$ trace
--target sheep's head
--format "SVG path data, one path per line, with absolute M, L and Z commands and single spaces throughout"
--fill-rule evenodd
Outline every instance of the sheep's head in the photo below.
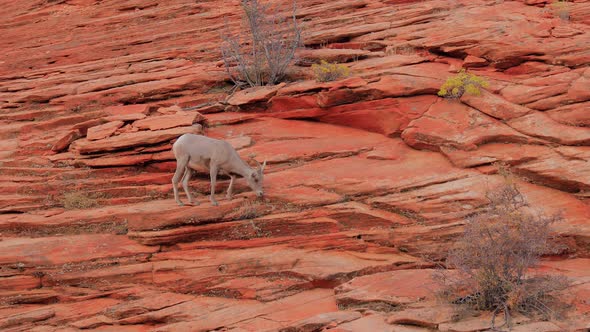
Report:
M 249 176 L 245 177 L 250 188 L 255 192 L 258 197 L 262 197 L 264 193 L 263 188 L 263 172 L 266 165 L 266 160 L 261 164 L 256 161 L 257 165 L 257 168 L 253 168 Z

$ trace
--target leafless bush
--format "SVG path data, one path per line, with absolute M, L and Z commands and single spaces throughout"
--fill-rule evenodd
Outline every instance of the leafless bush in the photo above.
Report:
M 487 194 L 490 204 L 486 210 L 470 218 L 461 237 L 450 251 L 447 260 L 447 268 L 455 269 L 457 273 L 452 276 L 444 272 L 436 277 L 444 284 L 442 295 L 453 302 L 467 305 L 473 309 L 493 311 L 495 317 L 498 312 L 504 312 L 506 324 L 509 324 L 510 311 L 515 311 L 524 314 L 540 314 L 545 317 L 550 317 L 553 313 L 551 306 L 554 292 L 565 288 L 567 284 L 563 278 L 544 276 L 532 277 L 528 275 L 529 269 L 535 265 L 543 254 L 551 253 L 552 249 L 548 242 L 550 235 L 550 225 L 560 218 L 556 216 L 546 216 L 532 212 L 525 199 L 513 182 L 508 179 L 506 184 Z
M 226 24 L 226 30 L 222 37 L 221 51 L 225 67 L 232 81 L 237 85 L 247 84 L 251 86 L 259 86 L 276 84 L 284 78 L 288 67 L 294 59 L 296 50 L 299 46 L 301 41 L 301 31 L 297 23 L 295 14 L 296 4 L 294 0 L 291 16 L 287 17 L 281 14 L 278 7 L 272 7 L 267 4 L 262 4 L 257 0 L 242 0 L 241 4 L 244 14 L 244 20 L 239 33 L 232 34 Z

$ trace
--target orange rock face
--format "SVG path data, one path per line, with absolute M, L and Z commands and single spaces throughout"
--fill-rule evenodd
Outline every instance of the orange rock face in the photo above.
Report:
M 96 140 L 103 139 L 109 137 L 115 133 L 121 126 L 125 123 L 121 121 L 112 121 L 101 125 L 88 128 L 87 134 L 86 136 L 88 140 Z
M 534 213 L 563 216 L 552 227 L 555 249 L 532 270 L 539 273 L 568 276 L 572 284 L 559 294 L 568 311 L 551 323 L 515 314 L 513 331 L 585 331 L 589 328 L 590 190 L 590 33 L 590 1 L 566 2 L 568 13 L 560 15 L 548 1 L 438 1 L 392 0 L 298 1 L 295 16 L 301 24 L 303 45 L 283 84 L 232 90 L 220 54 L 220 33 L 227 22 L 232 30 L 242 23 L 240 1 L 19 1 L 4 3 L 0 67 L 0 331 L 36 331 L 480 331 L 491 327 L 491 313 L 456 318 L 454 305 L 436 303 L 433 272 L 463 230 L 466 218 L 488 206 L 487 194 L 505 181 L 495 164 L 503 164 L 515 174 L 515 180 Z M 253 168 L 265 159 L 264 198 L 256 198 L 242 177 L 235 180 L 233 199 L 223 198 L 230 179 L 220 174 L 217 185 L 218 207 L 209 205 L 209 172 L 198 168 L 190 184 L 198 205 L 177 206 L 172 197 L 172 174 L 177 167 L 170 147 L 183 133 L 196 133 L 227 140 Z M 481 93 L 448 100 L 436 95 L 444 81 L 464 68 L 490 83 Z M 315 82 L 309 65 L 324 59 L 350 67 L 350 77 L 330 82 Z

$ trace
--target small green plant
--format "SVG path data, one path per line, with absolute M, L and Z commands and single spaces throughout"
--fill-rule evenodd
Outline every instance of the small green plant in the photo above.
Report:
M 84 193 L 80 192 L 70 192 L 64 194 L 63 205 L 65 209 L 81 209 L 94 207 L 98 205 L 98 203 L 96 199 L 88 196 Z
M 328 82 L 347 77 L 350 73 L 350 69 L 346 65 L 334 63 L 330 63 L 324 60 L 321 60 L 320 64 L 313 64 L 311 68 L 315 76 L 315 79 L 319 82 Z
M 570 5 L 568 1 L 560 0 L 559 0 L 552 3 L 551 6 L 553 10 L 553 14 L 558 17 L 567 22 L 570 18 Z
M 461 97 L 465 93 L 473 95 L 480 95 L 481 93 L 480 89 L 490 86 L 485 79 L 473 74 L 465 72 L 465 69 L 461 69 L 461 71 L 456 75 L 447 79 L 438 92 L 438 95 L 445 98 L 456 99 Z

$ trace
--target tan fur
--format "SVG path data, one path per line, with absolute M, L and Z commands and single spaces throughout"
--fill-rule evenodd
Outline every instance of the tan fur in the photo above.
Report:
M 195 203 L 188 189 L 188 183 L 194 170 L 204 168 L 209 170 L 211 179 L 211 187 L 210 200 L 213 206 L 219 205 L 214 197 L 215 193 L 216 179 L 219 173 L 226 174 L 231 177 L 230 183 L 226 197 L 232 199 L 234 179 L 238 175 L 244 177 L 250 187 L 259 197 L 263 195 L 263 190 L 262 186 L 263 178 L 263 171 L 266 165 L 266 161 L 256 169 L 251 168 L 241 159 L 235 149 L 226 141 L 209 138 L 201 135 L 189 134 L 184 134 L 174 143 L 172 149 L 177 161 L 177 167 L 172 180 L 175 200 L 179 205 L 183 205 L 178 196 L 178 184 L 182 177 L 182 185 L 190 204 L 195 204 Z

